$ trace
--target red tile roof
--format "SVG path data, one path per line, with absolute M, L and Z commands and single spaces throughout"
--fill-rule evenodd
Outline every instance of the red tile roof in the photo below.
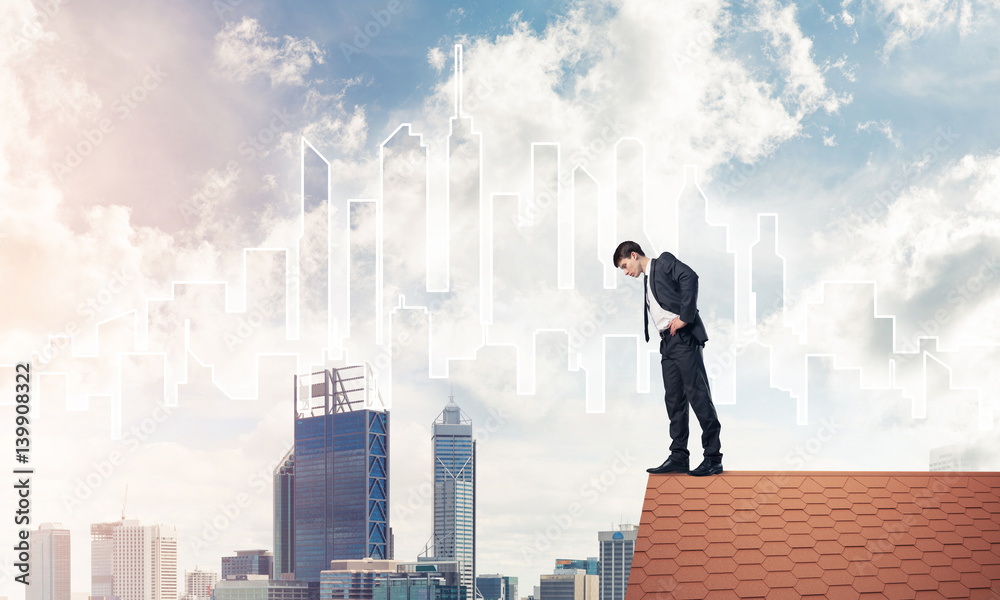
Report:
M 625 600 L 776 598 L 823 598 L 831 600 L 873 598 L 916 599 L 925 597 L 1000 600 L 1000 473 L 900 472 L 867 473 L 819 472 L 729 472 L 705 478 L 674 474 L 650 476 Z

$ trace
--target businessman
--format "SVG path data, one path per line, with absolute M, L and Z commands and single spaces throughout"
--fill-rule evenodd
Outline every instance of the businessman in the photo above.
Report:
M 669 457 L 660 466 L 647 469 L 650 473 L 686 473 L 696 476 L 716 475 L 723 472 L 720 436 L 721 426 L 712 400 L 702 352 L 708 337 L 697 308 L 698 276 L 693 270 L 670 253 L 665 252 L 655 259 L 647 258 L 638 244 L 632 241 L 625 241 L 618 246 L 614 255 L 614 264 L 628 275 L 636 278 L 643 273 L 645 302 L 644 319 L 646 341 L 649 341 L 649 320 L 653 322 L 660 335 L 661 366 L 671 441 Z M 688 438 L 689 434 L 689 404 L 701 424 L 704 459 L 696 469 L 689 470 Z

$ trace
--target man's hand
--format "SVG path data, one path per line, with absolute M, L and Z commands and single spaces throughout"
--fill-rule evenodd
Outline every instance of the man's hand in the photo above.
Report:
M 687 323 L 683 322 L 678 316 L 671 321 L 669 325 L 670 335 L 675 335 L 677 330 L 687 325 Z

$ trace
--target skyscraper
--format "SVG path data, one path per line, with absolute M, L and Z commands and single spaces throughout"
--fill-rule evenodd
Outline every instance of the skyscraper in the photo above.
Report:
M 388 452 L 389 414 L 384 408 L 369 365 L 359 365 L 320 371 L 295 378 L 295 429 L 293 493 L 294 497 L 292 558 L 296 580 L 319 584 L 321 571 L 328 570 L 332 560 L 347 560 L 368 557 L 379 559 L 389 558 L 389 507 Z
M 293 518 L 294 500 L 294 445 L 275 469 L 273 491 L 273 505 L 274 515 L 273 519 L 274 555 L 274 579 L 281 579 L 282 574 L 289 573 L 294 573 L 294 544 L 293 540 L 294 526 Z
M 433 424 L 432 440 L 434 473 L 434 557 L 439 558 L 457 560 L 461 574 L 460 583 L 467 588 L 469 598 L 475 597 L 475 445 L 471 419 L 455 404 L 453 396 Z
M 117 596 L 122 600 L 177 600 L 177 535 L 175 527 L 167 525 L 142 526 L 138 520 L 122 520 L 118 525 L 110 528 L 112 533 L 112 586 L 111 595 Z
M 91 524 L 91 597 L 112 597 L 113 589 L 113 531 L 121 525 L 122 521 L 107 522 Z
M 627 587 L 638 530 L 636 525 L 622 523 L 617 531 L 602 531 L 598 532 L 600 548 L 600 600 L 624 600 Z
M 70 600 L 71 595 L 70 584 L 70 531 L 58 523 L 44 523 L 36 530 L 30 531 L 30 545 L 32 549 L 29 562 L 30 576 L 26 591 L 26 600 Z

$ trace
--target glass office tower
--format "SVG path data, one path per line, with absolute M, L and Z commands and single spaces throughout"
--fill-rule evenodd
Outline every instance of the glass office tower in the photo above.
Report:
M 463 413 L 451 397 L 445 408 L 433 424 L 434 504 L 434 554 L 435 558 L 452 559 L 458 562 L 461 574 L 459 583 L 467 588 L 469 598 L 475 598 L 475 443 L 471 419 Z
M 294 544 L 293 539 L 294 524 L 293 520 L 294 512 L 294 445 L 286 454 L 274 472 L 273 500 L 274 578 L 281 579 L 284 573 L 294 573 Z
M 388 450 L 389 415 L 381 401 L 369 365 L 359 365 L 327 370 L 296 377 L 294 463 L 293 494 L 293 559 L 295 580 L 319 583 L 321 571 L 328 570 L 331 560 L 344 560 L 364 558 L 389 559 L 389 512 Z

